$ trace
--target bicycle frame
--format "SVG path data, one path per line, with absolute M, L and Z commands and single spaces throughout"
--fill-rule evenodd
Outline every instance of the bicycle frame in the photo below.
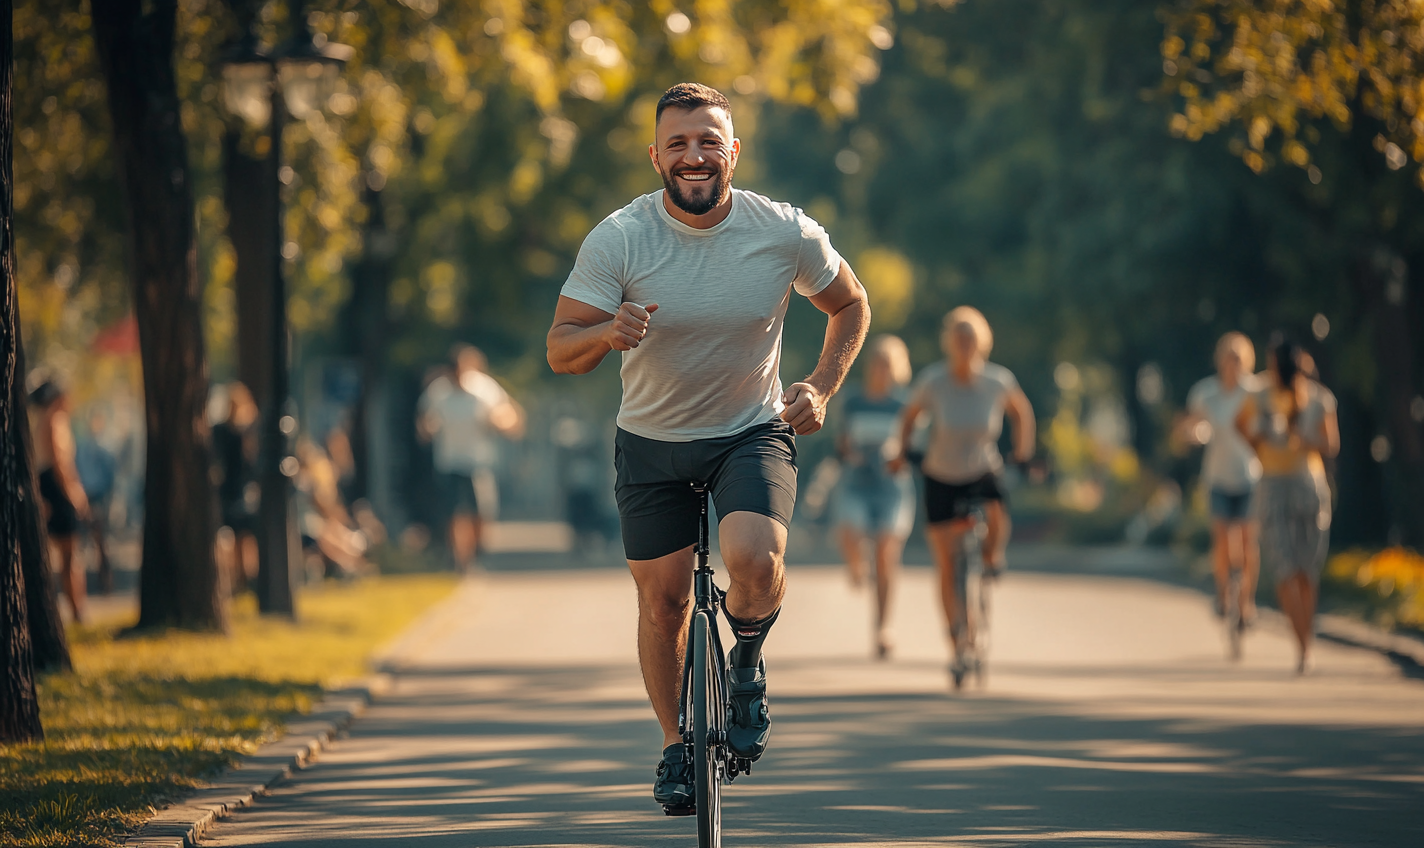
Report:
M 724 601 L 726 593 L 716 586 L 713 580 L 714 571 L 710 565 L 708 488 L 703 484 L 692 485 L 699 498 L 699 525 L 698 540 L 694 549 L 696 565 L 694 573 L 694 605 L 689 621 L 687 645 L 691 646 L 692 634 L 692 623 L 700 611 L 709 617 L 711 642 L 716 665 L 716 673 L 719 679 L 726 680 L 725 656 L 720 641 L 717 614 Z M 691 664 L 684 660 L 679 719 L 679 726 L 684 743 L 693 744 L 693 731 L 689 703 L 692 669 Z

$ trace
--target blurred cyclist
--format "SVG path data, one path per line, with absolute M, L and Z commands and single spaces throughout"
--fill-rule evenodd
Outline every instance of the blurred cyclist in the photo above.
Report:
M 1331 500 L 1322 457 L 1332 457 L 1339 451 L 1339 435 L 1334 394 L 1309 376 L 1314 367 L 1305 352 L 1288 340 L 1274 344 L 1269 361 L 1267 384 L 1249 396 L 1237 418 L 1238 430 L 1254 448 L 1263 468 L 1253 511 L 1260 522 L 1261 554 L 1276 578 L 1280 607 L 1292 624 L 1299 648 L 1297 671 L 1303 674 L 1308 668 L 1318 583 L 1326 558 L 1331 517 Z
M 1242 570 L 1239 604 L 1243 619 L 1249 623 L 1256 617 L 1255 594 L 1259 568 L 1259 551 L 1251 508 L 1253 489 L 1261 474 L 1261 465 L 1250 445 L 1236 429 L 1235 421 L 1250 393 L 1259 388 L 1259 380 L 1254 376 L 1255 350 L 1249 339 L 1238 331 L 1223 335 L 1216 346 L 1217 374 L 1200 380 L 1189 392 L 1187 400 L 1188 415 L 1182 424 L 1195 442 L 1206 444 L 1200 483 L 1209 491 L 1216 590 L 1215 614 L 1224 615 L 1231 568 Z
M 894 647 L 887 631 L 889 602 L 903 547 L 914 521 L 914 487 L 908 468 L 892 473 L 886 463 L 899 455 L 899 415 L 905 404 L 903 389 L 912 375 L 907 347 L 901 339 L 891 334 L 872 338 L 862 388 L 849 392 L 841 410 L 844 423 L 836 444 L 844 469 L 835 498 L 835 513 L 843 553 L 853 584 L 860 587 L 866 575 L 865 542 L 872 543 L 876 582 L 876 654 L 883 660 Z
M 923 464 L 928 539 L 938 568 L 942 602 L 957 668 L 971 661 L 967 652 L 973 644 L 974 623 L 971 611 L 966 632 L 955 629 L 957 603 L 955 578 L 956 558 L 963 534 L 972 530 L 971 506 L 982 503 L 987 526 L 982 553 L 987 577 L 1002 571 L 1011 527 L 1000 477 L 1004 462 L 997 448 L 1005 414 L 1013 425 L 1014 461 L 1025 464 L 1034 454 L 1036 430 L 1032 407 L 1010 370 L 986 360 L 994 342 L 988 320 L 976 309 L 963 305 L 945 315 L 941 342 L 948 359 L 924 370 L 916 380 L 901 419 L 901 451 L 890 467 L 897 472 L 905 463 L 905 448 L 921 415 L 929 417 L 929 440 Z

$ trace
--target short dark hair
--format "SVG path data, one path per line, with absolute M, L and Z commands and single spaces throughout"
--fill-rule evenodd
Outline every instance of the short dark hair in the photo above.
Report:
M 730 103 L 726 96 L 714 88 L 698 83 L 683 82 L 672 86 L 661 96 L 657 104 L 655 123 L 659 120 L 666 109 L 671 108 L 686 110 L 693 110 L 704 107 L 712 107 L 724 109 L 730 118 L 731 112 Z

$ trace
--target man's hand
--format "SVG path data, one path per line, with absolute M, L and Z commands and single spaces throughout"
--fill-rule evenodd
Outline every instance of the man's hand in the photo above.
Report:
M 821 430 L 825 419 L 827 398 L 814 386 L 805 382 L 799 382 L 791 385 L 783 392 L 782 401 L 785 407 L 781 415 L 782 420 L 791 425 L 796 435 L 809 435 Z
M 892 474 L 898 474 L 908 465 L 908 460 L 904 450 L 900 450 L 896 455 L 888 460 L 886 464 L 886 469 Z
M 609 345 L 613 350 L 626 351 L 637 348 L 647 333 L 651 315 L 659 308 L 656 303 L 650 304 L 645 308 L 635 303 L 626 302 L 621 305 L 607 331 L 608 335 L 607 340 Z

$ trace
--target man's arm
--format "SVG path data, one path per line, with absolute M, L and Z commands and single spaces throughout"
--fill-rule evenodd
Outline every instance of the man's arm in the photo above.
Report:
M 650 315 L 657 310 L 657 303 L 645 307 L 625 301 L 615 315 L 580 301 L 560 295 L 553 323 L 546 340 L 548 362 L 556 374 L 585 374 L 596 368 L 611 350 L 627 351 L 636 348 L 648 331 Z
M 871 313 L 866 292 L 848 264 L 842 259 L 839 272 L 830 285 L 808 299 L 821 311 L 829 316 L 823 348 L 816 368 L 806 380 L 792 384 L 784 391 L 782 420 L 790 424 L 798 435 L 807 435 L 818 431 L 823 426 L 827 402 L 841 386 L 865 340 L 870 325 Z
M 1013 426 L 1014 461 L 1024 463 L 1033 457 L 1036 444 L 1036 422 L 1030 402 L 1021 388 L 1016 387 L 1008 395 L 1005 408 Z

